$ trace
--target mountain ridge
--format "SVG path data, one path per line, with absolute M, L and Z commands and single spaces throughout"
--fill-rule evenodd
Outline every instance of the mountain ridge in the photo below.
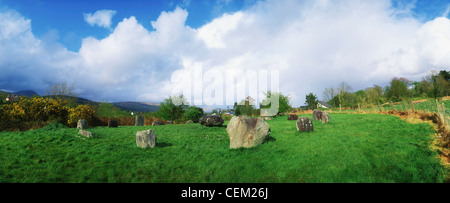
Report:
M 111 102 L 114 106 L 122 110 L 128 111 L 139 112 L 155 112 L 159 110 L 160 103 L 146 102 L 141 102 L 127 101 L 125 102 Z M 4 91 L 0 90 L 0 95 L 1 99 L 5 100 L 7 95 L 11 94 L 15 94 L 19 96 L 28 96 L 26 97 L 41 96 L 32 90 L 24 90 L 12 92 Z M 76 96 L 69 96 L 75 99 L 75 103 L 79 105 L 90 105 L 97 106 L 102 102 L 98 102 Z M 50 95 L 45 95 L 44 98 L 49 98 L 54 97 L 56 96 Z

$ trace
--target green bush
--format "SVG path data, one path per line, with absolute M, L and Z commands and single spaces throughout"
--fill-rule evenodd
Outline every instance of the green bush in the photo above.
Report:
M 195 123 L 198 123 L 200 118 L 204 115 L 204 113 L 203 109 L 195 106 L 191 106 L 187 108 L 183 115 L 183 118 L 186 120 L 191 120 Z
M 189 106 L 184 103 L 180 105 L 176 105 L 174 102 L 174 99 L 179 99 L 175 97 L 169 97 L 162 102 L 160 103 L 160 107 L 156 115 L 159 118 L 167 120 L 176 121 L 182 119 L 183 116 L 185 111 L 188 107 Z M 179 97 L 183 100 L 185 100 L 184 96 Z

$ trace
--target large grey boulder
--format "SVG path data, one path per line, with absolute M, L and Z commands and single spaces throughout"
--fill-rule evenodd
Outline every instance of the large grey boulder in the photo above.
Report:
M 143 131 L 138 131 L 136 134 L 136 141 L 137 147 L 142 148 L 154 148 L 156 145 L 156 136 L 155 132 L 151 129 Z
M 302 117 L 298 119 L 296 123 L 297 130 L 301 132 L 312 132 L 314 129 L 312 121 L 307 117 Z
M 269 136 L 271 131 L 269 126 L 263 119 L 259 118 L 251 118 L 246 116 L 242 116 L 236 117 L 235 115 L 229 122 L 227 126 L 227 132 L 230 139 L 230 148 L 233 149 L 244 147 L 242 148 L 249 148 L 254 147 L 263 143 Z
M 77 134 L 84 136 L 84 137 L 88 137 L 88 138 L 92 137 L 92 133 L 89 131 L 83 130 L 79 130 L 79 133 Z
M 77 129 L 79 129 L 83 130 L 88 128 L 87 123 L 88 122 L 84 119 L 80 119 L 82 120 L 78 120 L 77 125 Z
M 144 116 L 140 115 L 137 115 L 135 119 L 135 126 L 144 126 Z
M 314 111 L 313 109 L 313 113 L 312 116 L 314 121 L 318 121 L 322 120 L 322 111 L 321 111 L 317 109 L 315 109 Z
M 316 121 L 322 121 L 322 123 L 328 123 L 331 119 L 329 113 L 325 111 L 321 111 L 316 109 L 316 110 L 313 111 L 313 120 Z
M 209 116 L 203 116 L 203 117 L 199 119 L 199 123 L 204 126 L 211 127 L 221 127 L 224 122 L 223 118 L 220 116 L 216 115 L 213 115 Z

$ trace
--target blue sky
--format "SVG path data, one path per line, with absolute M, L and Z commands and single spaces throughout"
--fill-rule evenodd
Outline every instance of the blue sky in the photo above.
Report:
M 193 78 L 195 67 L 202 67 L 205 74 L 209 71 L 224 75 L 227 70 L 234 69 L 264 71 L 279 70 L 279 90 L 291 95 L 293 106 L 303 105 L 306 94 L 312 92 L 321 98 L 323 89 L 336 86 L 344 80 L 356 91 L 376 84 L 384 85 L 394 77 L 403 77 L 413 80 L 420 80 L 432 70 L 450 69 L 450 0 L 286 0 L 167 0 L 163 1 L 149 0 L 79 0 L 75 1 L 51 0 L 0 0 L 0 88 L 17 91 L 31 89 L 43 95 L 51 85 L 64 81 L 74 84 L 76 93 L 82 97 L 94 100 L 159 102 L 168 97 L 175 86 L 173 79 L 175 73 L 183 73 Z M 192 87 L 191 99 L 202 98 L 203 90 Z M 191 87 L 194 81 L 185 78 L 183 86 Z M 243 98 L 223 98 L 228 103 Z M 207 78 L 203 78 L 205 87 L 212 83 Z M 246 89 L 246 94 L 256 93 Z
M 150 22 L 156 20 L 162 11 L 167 11 L 174 10 L 177 6 L 189 10 L 189 15 L 185 24 L 196 29 L 224 13 L 237 11 L 248 7 L 255 2 L 252 0 L 239 0 L 235 1 L 217 0 L 116 0 L 15 0 L 0 0 L 0 7 L 4 6 L 18 11 L 25 17 L 32 20 L 32 29 L 34 34 L 38 36 L 44 36 L 48 33 L 57 34 L 58 41 L 66 46 L 69 50 L 76 51 L 80 48 L 82 39 L 89 36 L 100 38 L 106 37 L 111 31 L 102 28 L 89 26 L 83 19 L 83 13 L 94 13 L 95 11 L 105 9 L 118 11 L 112 18 L 113 27 L 123 19 L 134 15 L 142 25 L 148 29 L 152 29 Z
M 83 13 L 92 13 L 98 10 L 105 9 L 114 10 L 118 12 L 112 18 L 113 27 L 124 18 L 134 16 L 145 28 L 152 29 L 150 22 L 156 20 L 162 11 L 169 11 L 174 9 L 178 6 L 185 9 L 190 13 L 185 24 L 191 27 L 197 28 L 226 13 L 230 13 L 245 9 L 255 4 L 259 0 L 126 0 L 61 0 L 0 0 L 0 6 L 4 6 L 16 10 L 26 17 L 32 20 L 32 25 L 33 33 L 38 36 L 44 36 L 51 33 L 53 37 L 57 37 L 59 42 L 63 44 L 71 51 L 78 51 L 81 45 L 81 40 L 86 37 L 91 36 L 98 38 L 104 38 L 111 32 L 100 27 L 93 27 L 88 25 L 83 19 Z M 424 21 L 432 19 L 443 14 L 450 5 L 450 0 L 396 0 L 392 1 L 393 7 L 402 8 L 407 8 L 411 7 L 414 17 Z

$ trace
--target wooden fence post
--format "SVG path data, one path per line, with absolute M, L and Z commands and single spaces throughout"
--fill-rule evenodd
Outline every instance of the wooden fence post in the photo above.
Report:
M 436 103 L 437 111 L 439 114 L 439 106 L 437 98 L 436 97 Z
M 445 106 L 443 102 L 442 106 L 443 114 L 444 125 L 447 125 L 446 117 L 445 112 Z

